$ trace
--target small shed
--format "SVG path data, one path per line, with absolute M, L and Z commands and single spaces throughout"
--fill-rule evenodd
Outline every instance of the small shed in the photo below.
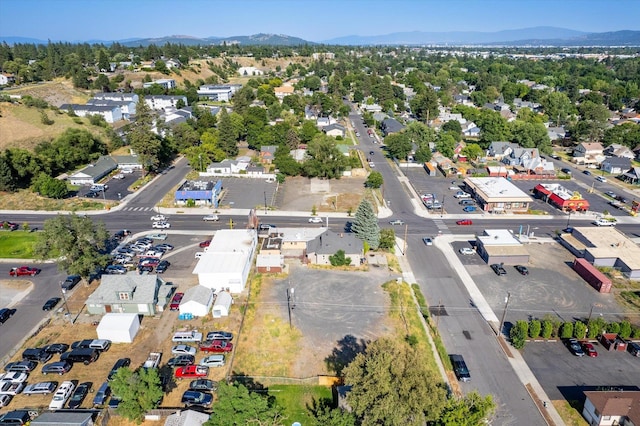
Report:
M 213 318 L 218 318 L 229 315 L 230 308 L 233 303 L 233 298 L 229 292 L 219 292 L 215 300 L 212 311 Z
M 93 417 L 96 412 L 86 411 L 84 412 L 45 412 L 30 422 L 31 425 L 44 426 L 94 426 Z
M 97 328 L 98 339 L 105 339 L 110 340 L 114 343 L 131 343 L 140 329 L 140 322 L 138 314 L 130 313 L 109 313 L 104 315 Z
M 190 314 L 196 317 L 203 317 L 207 316 L 213 304 L 214 296 L 212 289 L 199 285 L 187 289 L 179 306 L 180 314 Z

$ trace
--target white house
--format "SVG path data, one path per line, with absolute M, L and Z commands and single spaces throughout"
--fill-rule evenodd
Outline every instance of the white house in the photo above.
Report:
M 140 327 L 140 323 L 138 314 L 132 313 L 108 313 L 104 315 L 97 328 L 97 335 L 98 339 L 107 339 L 114 343 L 132 343 Z
M 159 80 L 154 80 L 150 82 L 143 83 L 143 88 L 148 88 L 154 85 L 158 85 L 164 88 L 165 89 L 171 89 L 176 88 L 176 81 L 173 79 L 157 79 Z
M 111 156 L 102 156 L 93 164 L 91 164 L 75 173 L 72 174 L 68 179 L 72 185 L 77 185 L 94 184 L 117 168 L 117 163 Z
M 149 95 L 144 98 L 145 102 L 151 109 L 156 110 L 162 110 L 168 108 L 176 108 L 179 101 L 183 102 L 184 106 L 188 106 L 188 101 L 186 96 L 176 95 Z
M 249 67 L 240 67 L 238 70 L 238 74 L 242 76 L 247 76 L 264 75 L 264 71 L 263 71 L 252 66 L 247 66 Z
M 213 305 L 214 298 L 214 294 L 211 288 L 206 287 L 199 285 L 197 285 L 186 290 L 179 307 L 180 314 L 191 314 L 195 317 L 203 317 L 207 316 Z
M 229 292 L 224 291 L 218 293 L 214 303 L 212 311 L 212 315 L 214 318 L 218 318 L 229 315 L 230 308 L 233 303 L 233 298 Z
M 91 98 L 86 105 L 119 107 L 121 111 L 123 119 L 129 120 L 131 116 L 136 114 L 136 103 L 132 101 L 126 100 L 121 100 L 101 99 Z
M 198 276 L 199 285 L 212 289 L 221 290 L 227 290 L 232 293 L 240 293 L 244 290 L 251 267 L 257 244 L 257 234 L 255 230 L 230 229 L 231 230 L 217 230 L 209 246 L 199 260 L 192 273 Z
M 0 86 L 8 85 L 9 83 L 13 83 L 15 82 L 15 78 L 13 75 L 2 73 L 0 73 Z
M 120 107 L 115 105 L 107 105 L 101 106 L 88 104 L 84 105 L 74 104 L 64 104 L 60 106 L 60 110 L 66 111 L 71 110 L 76 116 L 85 117 L 92 115 L 101 115 L 107 123 L 114 123 L 123 119 L 122 111 Z
M 229 84 L 231 85 L 204 85 L 200 87 L 197 91 L 199 96 L 203 96 L 215 101 L 229 101 L 236 91 L 240 89 L 241 85 Z
M 139 97 L 136 93 L 107 92 L 99 92 L 92 97 L 95 99 L 105 99 L 119 101 L 128 101 L 136 103 L 140 102 L 139 101 Z

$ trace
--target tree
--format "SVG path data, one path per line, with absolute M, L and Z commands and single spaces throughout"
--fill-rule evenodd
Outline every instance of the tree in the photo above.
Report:
M 41 194 L 42 196 L 50 198 L 59 199 L 65 198 L 69 192 L 65 180 L 56 179 L 42 172 L 33 180 L 32 187 L 33 191 Z
M 541 151 L 546 152 L 551 152 L 550 141 L 545 125 L 538 123 L 533 123 L 516 120 L 510 123 L 512 137 L 512 141 L 524 148 L 537 148 Z
M 401 341 L 384 338 L 375 341 L 368 346 L 364 353 L 359 353 L 355 358 L 344 370 L 345 383 L 349 383 L 352 387 L 347 396 L 347 401 L 362 424 L 407 425 L 423 425 L 439 418 L 444 408 L 446 400 L 446 392 L 445 387 L 438 377 L 430 369 L 422 352 Z
M 529 330 L 528 330 L 530 338 L 535 339 L 539 337 L 540 336 L 541 328 L 541 322 L 538 320 L 531 320 L 529 324 Z
M 226 153 L 228 157 L 233 158 L 238 154 L 238 147 L 234 129 L 230 118 L 225 107 L 219 112 L 218 131 L 218 147 L 222 149 Z
M 163 396 L 163 392 L 160 377 L 156 368 L 142 368 L 135 372 L 128 367 L 121 367 L 117 371 L 110 382 L 110 386 L 114 395 L 117 395 L 121 400 L 117 410 L 120 415 L 139 424 L 144 418 L 146 412 L 156 407 Z
M 574 336 L 578 339 L 584 339 L 586 335 L 587 329 L 587 325 L 580 321 L 576 321 L 575 325 L 574 326 Z
M 468 158 L 472 160 L 476 160 L 482 156 L 483 152 L 482 148 L 477 144 L 473 143 L 469 143 L 462 149 L 462 153 Z
M 541 327 L 541 336 L 546 339 L 548 339 L 552 336 L 553 330 L 553 323 L 552 321 L 548 319 L 544 319 L 542 322 Z
M 384 142 L 390 155 L 394 158 L 401 159 L 406 159 L 412 148 L 411 142 L 408 137 L 406 133 L 395 133 L 389 135 L 384 138 Z
M 381 173 L 376 171 L 372 171 L 367 178 L 365 182 L 365 186 L 367 187 L 376 189 L 381 187 L 383 184 L 383 177 Z
M 333 266 L 346 266 L 350 265 L 352 261 L 350 257 L 346 257 L 345 254 L 344 250 L 338 250 L 334 255 L 330 255 L 329 258 L 330 264 Z
M 485 419 L 494 411 L 496 406 L 489 394 L 483 398 L 477 391 L 473 391 L 460 399 L 453 397 L 449 399 L 440 418 L 434 422 L 434 426 L 479 426 L 485 424 Z
M 395 240 L 395 230 L 390 228 L 385 228 L 380 230 L 379 235 L 379 244 L 378 248 L 382 250 L 392 250 L 396 243 Z
M 68 215 L 60 215 L 45 221 L 43 231 L 38 233 L 38 238 L 34 247 L 34 255 L 41 260 L 57 258 L 58 269 L 71 274 L 76 274 L 86 278 L 95 271 L 97 266 L 105 266 L 109 259 L 109 254 L 104 254 L 109 236 L 103 222 L 95 223 L 88 217 L 72 214 Z
M 591 101 L 585 101 L 579 106 L 580 119 L 573 128 L 573 133 L 576 140 L 581 140 L 596 141 L 602 138 L 607 121 L 610 113 L 608 109 L 605 105 L 595 103 Z
M 411 110 L 417 118 L 425 123 L 436 118 L 438 115 L 438 101 L 437 94 L 431 87 L 426 87 L 423 91 L 414 97 L 410 102 Z
M 315 419 L 316 425 L 321 426 L 356 426 L 356 420 L 353 414 L 339 408 L 333 408 L 328 404 L 324 404 L 313 411 L 313 414 Z
M 14 192 L 15 188 L 15 182 L 13 176 L 13 172 L 11 166 L 7 160 L 4 155 L 0 155 L 0 191 Z
M 435 145 L 437 150 L 444 156 L 449 158 L 453 157 L 455 148 L 457 143 L 453 135 L 452 135 L 447 132 L 441 132 L 438 136 L 437 140 Z
M 573 331 L 574 327 L 572 322 L 564 322 L 561 327 L 561 331 L 560 338 L 565 339 L 573 337 Z
M 299 132 L 299 138 L 303 143 L 307 143 L 311 141 L 319 132 L 314 122 L 309 120 L 305 120 L 302 125 Z
M 250 392 L 244 385 L 235 383 L 229 384 L 220 381 L 217 393 L 218 399 L 213 408 L 215 412 L 203 426 L 243 426 L 249 424 L 253 424 L 267 426 L 278 426 L 282 423 L 282 419 L 280 410 L 272 397 L 266 397 L 254 392 Z
M 304 163 L 303 168 L 306 175 L 310 177 L 317 177 L 330 179 L 335 178 L 340 178 L 347 165 L 346 157 L 342 153 L 337 147 L 336 141 L 332 137 L 324 135 L 317 135 L 314 139 L 308 146 L 307 153 L 309 157 Z
M 351 231 L 355 234 L 357 238 L 367 243 L 374 250 L 378 248 L 379 244 L 380 232 L 377 218 L 372 205 L 368 200 L 363 200 L 358 207 L 351 225 Z
M 151 111 L 149 107 L 142 97 L 137 106 L 137 114 L 136 121 L 132 123 L 128 137 L 129 142 L 131 147 L 139 157 L 139 160 L 146 172 L 150 172 L 156 169 L 160 162 L 160 155 L 162 146 L 162 142 L 157 135 L 151 131 L 154 119 Z
M 456 120 L 451 120 L 447 122 L 442 126 L 441 131 L 452 132 L 461 135 L 462 131 L 462 128 L 460 122 Z
M 484 109 L 480 111 L 480 112 L 476 123 L 481 130 L 481 134 L 480 138 L 481 142 L 489 143 L 495 141 L 508 141 L 511 137 L 508 122 L 497 112 Z
M 515 325 L 511 328 L 510 332 L 510 336 L 511 342 L 514 348 L 519 349 L 524 348 L 528 332 L 528 323 L 522 320 L 518 320 Z
M 291 156 L 290 151 L 286 148 L 282 146 L 278 146 L 274 155 L 274 163 L 281 173 L 288 176 L 294 176 L 299 175 L 301 169 L 301 165 Z

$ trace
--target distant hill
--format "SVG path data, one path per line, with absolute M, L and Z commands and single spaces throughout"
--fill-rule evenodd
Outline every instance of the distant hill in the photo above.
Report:
M 294 46 L 308 44 L 316 44 L 313 42 L 307 41 L 303 39 L 282 34 L 268 34 L 262 33 L 248 36 L 237 36 L 217 39 L 218 44 L 225 42 L 228 44 L 235 43 L 243 45 L 266 45 L 289 46 Z
M 622 31 L 585 34 L 581 36 L 564 39 L 533 39 L 519 40 L 500 44 L 506 45 L 519 46 L 527 45 L 536 46 L 542 45 L 547 46 L 640 46 L 640 31 L 633 31 L 626 30 Z

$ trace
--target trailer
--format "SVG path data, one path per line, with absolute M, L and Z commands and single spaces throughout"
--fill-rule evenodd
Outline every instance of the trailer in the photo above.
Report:
M 145 368 L 157 368 L 160 362 L 162 354 L 161 352 L 151 352 L 148 357 L 146 361 L 144 362 L 142 367 Z
M 573 265 L 573 269 L 587 282 L 594 288 L 601 293 L 610 293 L 612 285 L 612 281 L 584 258 L 575 258 Z

